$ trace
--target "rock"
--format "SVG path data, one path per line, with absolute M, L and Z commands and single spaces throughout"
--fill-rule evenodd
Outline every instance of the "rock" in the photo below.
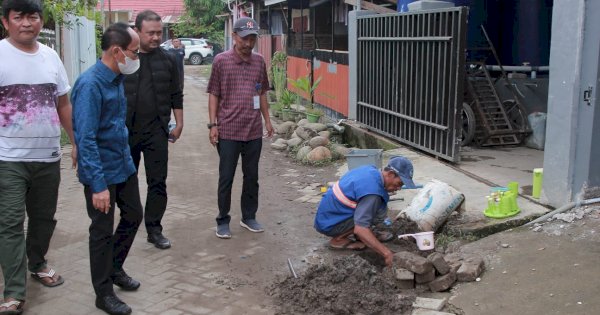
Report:
M 296 124 L 295 123 L 290 121 L 287 121 L 277 126 L 276 130 L 277 134 L 285 135 L 290 134 L 291 134 L 294 129 L 296 128 Z
M 575 214 L 573 213 L 557 213 L 559 214 L 555 214 L 552 218 L 554 219 L 561 220 L 568 223 L 572 223 L 575 219 Z
M 296 134 L 301 138 L 305 140 L 308 140 L 316 136 L 318 136 L 317 135 L 316 131 L 303 127 L 297 127 L 295 131 Z
M 294 148 L 303 143 L 304 141 L 303 139 L 296 137 L 297 138 L 292 138 L 288 140 L 287 139 L 287 144 L 289 148 Z
M 348 148 L 343 145 L 339 144 L 334 144 L 330 147 L 332 147 L 332 152 L 335 157 L 345 157 L 345 155 L 349 153 L 351 149 Z
M 439 277 L 432 281 L 428 284 L 431 291 L 434 292 L 439 292 L 447 290 L 456 282 L 457 278 L 457 274 L 451 272 L 447 274 Z
M 469 282 L 474 281 L 481 274 L 484 269 L 484 262 L 482 258 L 476 256 L 472 256 L 464 259 L 461 266 L 458 270 L 456 274 L 458 281 L 465 282 Z
M 320 146 L 315 148 L 307 154 L 307 160 L 310 162 L 316 162 L 331 159 L 331 154 L 330 150 L 325 147 Z
M 317 123 L 308 123 L 303 126 L 305 128 L 307 128 L 313 130 L 316 132 L 324 131 L 327 130 L 327 126 L 325 124 Z
M 329 140 L 326 138 L 321 136 L 317 136 L 312 138 L 309 140 L 309 146 L 313 148 L 315 148 L 321 146 L 326 146 L 329 144 Z
M 431 261 L 435 268 L 441 276 L 446 274 L 450 271 L 450 267 L 444 258 L 445 257 L 441 254 L 436 252 L 434 252 L 427 257 L 428 260 Z
M 278 139 L 273 143 L 271 143 L 271 148 L 276 149 L 274 150 L 279 150 L 281 151 L 286 149 L 287 147 L 287 141 L 284 139 Z
M 542 226 L 537 226 L 533 228 L 532 231 L 535 232 L 540 232 L 542 230 Z
M 319 135 L 325 138 L 329 139 L 331 135 L 331 132 L 327 130 L 323 131 L 318 132 Z
M 433 264 L 425 258 L 410 252 L 402 251 L 394 254 L 393 264 L 397 267 L 404 268 L 418 274 L 423 274 L 428 272 L 433 269 Z
M 502 246 L 501 247 L 505 248 L 509 248 L 511 246 L 508 244 L 504 243 L 500 245 Z
M 414 289 L 415 287 L 415 285 L 414 280 L 399 280 L 395 282 L 397 288 L 402 289 Z
M 312 149 L 308 146 L 304 146 L 298 150 L 296 157 L 297 160 L 302 161 L 306 160 L 308 155 L 311 151 Z
M 429 283 L 430 282 L 434 280 L 436 275 L 436 272 L 434 268 L 431 269 L 431 270 L 425 273 L 421 274 L 416 274 L 415 277 L 415 282 L 419 284 Z
M 305 119 L 300 119 L 302 120 L 298 121 L 297 125 L 300 126 L 304 127 L 305 125 L 309 123 L 308 119 L 304 118 Z

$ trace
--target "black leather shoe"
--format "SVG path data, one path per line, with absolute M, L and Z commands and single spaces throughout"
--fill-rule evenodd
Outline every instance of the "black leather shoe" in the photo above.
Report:
M 109 314 L 114 315 L 127 315 L 131 314 L 132 310 L 127 304 L 122 301 L 115 295 L 105 295 L 107 296 L 97 297 L 95 303 L 96 307 L 104 311 Z
M 163 249 L 167 249 L 171 247 L 171 243 L 170 240 L 163 236 L 164 235 L 160 232 L 156 232 L 158 233 L 154 233 L 148 234 L 147 242 L 154 244 L 156 248 Z
M 114 273 L 112 277 L 113 284 L 117 286 L 126 291 L 132 291 L 136 290 L 140 287 L 141 283 L 127 275 L 124 270 L 122 270 Z

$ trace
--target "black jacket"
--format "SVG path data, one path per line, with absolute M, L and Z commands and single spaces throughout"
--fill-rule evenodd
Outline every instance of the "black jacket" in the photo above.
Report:
M 172 109 L 183 109 L 183 96 L 180 83 L 180 76 L 176 61 L 174 56 L 161 48 L 157 48 L 151 60 L 151 68 L 153 84 L 155 91 L 157 109 L 163 129 L 168 133 L 168 124 L 170 120 Z M 126 122 L 127 127 L 131 130 L 133 123 L 134 114 L 136 107 L 139 77 L 140 70 L 130 75 L 127 75 L 124 81 L 124 85 L 128 108 Z

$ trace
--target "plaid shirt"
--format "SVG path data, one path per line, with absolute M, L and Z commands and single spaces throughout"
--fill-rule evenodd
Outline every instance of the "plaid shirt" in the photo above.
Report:
M 268 91 L 269 85 L 264 59 L 261 55 L 253 53 L 248 63 L 244 60 L 232 49 L 220 54 L 215 57 L 207 90 L 208 93 L 219 97 L 217 117 L 219 138 L 227 140 L 248 141 L 261 138 L 263 134 L 262 119 L 260 109 L 254 109 L 253 96 L 262 95 Z

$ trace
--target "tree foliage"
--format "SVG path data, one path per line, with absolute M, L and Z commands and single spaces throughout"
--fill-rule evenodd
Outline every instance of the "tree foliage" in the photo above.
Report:
M 225 19 L 220 19 L 215 16 L 228 11 L 225 3 L 220 0 L 183 0 L 186 8 L 186 13 L 180 17 L 180 22 L 172 27 L 175 34 L 181 37 L 205 37 L 217 42 L 223 44 L 224 36 L 223 32 Z
M 66 15 L 84 16 L 91 20 L 96 20 L 98 23 L 98 15 L 92 10 L 96 7 L 98 0 L 44 0 L 44 21 L 53 21 L 61 25 L 69 27 L 71 22 L 64 19 Z

